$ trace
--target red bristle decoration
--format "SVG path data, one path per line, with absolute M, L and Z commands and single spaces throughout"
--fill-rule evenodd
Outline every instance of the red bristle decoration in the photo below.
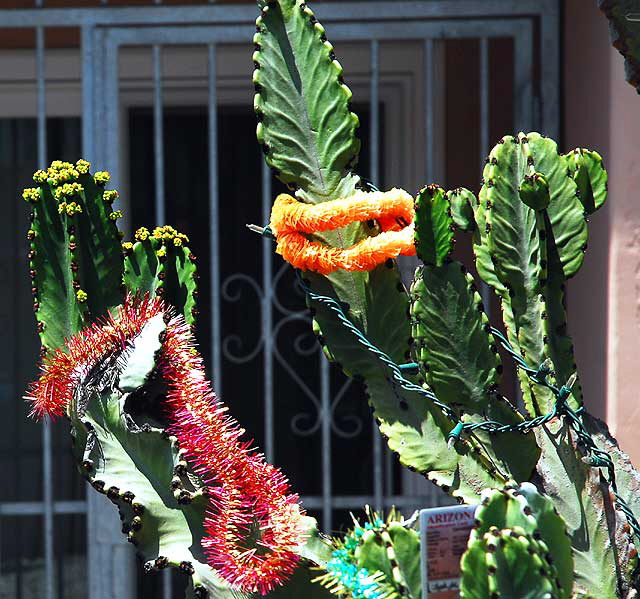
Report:
M 128 339 L 132 339 L 140 332 L 147 321 L 154 316 L 164 311 L 163 303 L 146 298 L 135 300 L 129 300 L 117 310 L 115 316 L 110 315 L 100 321 L 88 326 L 66 341 L 65 347 L 48 352 L 42 363 L 40 378 L 31 385 L 25 399 L 32 402 L 32 415 L 39 419 L 45 416 L 55 417 L 64 415 L 72 397 L 73 391 L 81 377 L 101 358 L 111 353 L 123 350 Z
M 245 592 L 267 593 L 287 580 L 298 563 L 297 549 L 304 539 L 301 508 L 296 494 L 291 494 L 286 477 L 276 468 L 266 462 L 263 455 L 250 450 L 251 442 L 239 440 L 244 432 L 215 396 L 206 377 L 202 360 L 196 349 L 191 331 L 182 317 L 173 316 L 167 324 L 158 369 L 167 384 L 167 416 L 171 423 L 169 432 L 177 437 L 185 456 L 207 487 L 209 504 L 204 524 L 205 536 L 202 542 L 208 562 L 229 583 Z M 125 304 L 103 322 L 88 327 L 67 341 L 66 351 L 58 349 L 44 360 L 40 379 L 32 385 L 28 399 L 33 402 L 33 414 L 38 417 L 64 415 L 79 379 L 100 359 L 113 352 L 122 352 L 150 318 L 166 311 L 160 299 L 127 299 Z

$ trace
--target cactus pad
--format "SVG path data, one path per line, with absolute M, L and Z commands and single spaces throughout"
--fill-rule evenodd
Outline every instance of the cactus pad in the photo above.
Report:
M 254 62 L 256 68 L 253 79 L 256 90 L 254 106 L 259 118 L 257 136 L 264 149 L 267 161 L 282 181 L 304 189 L 312 201 L 330 197 L 340 185 L 349 167 L 357 158 L 359 143 L 353 134 L 359 123 L 357 116 L 350 112 L 351 90 L 342 82 L 342 68 L 335 58 L 332 45 L 327 40 L 324 29 L 303 0 L 278 0 L 263 3 L 262 12 L 256 23 Z
M 506 491 L 487 490 L 482 497 L 482 501 L 475 514 L 476 525 L 470 536 L 468 548 L 461 561 L 462 572 L 461 597 L 467 599 L 496 596 L 501 597 L 545 597 L 561 599 L 569 599 L 573 586 L 573 565 L 571 545 L 566 533 L 566 527 L 550 501 L 539 494 L 533 485 L 526 483 L 520 487 Z
M 451 214 L 451 210 L 443 189 L 434 185 L 423 188 L 418 194 L 415 204 L 415 243 L 417 256 L 426 264 L 441 267 L 453 249 L 453 220 Z

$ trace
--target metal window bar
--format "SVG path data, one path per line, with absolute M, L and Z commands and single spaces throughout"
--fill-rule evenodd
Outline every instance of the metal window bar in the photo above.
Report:
M 370 124 L 370 177 L 375 186 L 380 186 L 379 163 L 379 77 L 380 73 L 379 44 L 378 40 L 370 40 L 370 95 L 369 102 Z M 375 422 L 372 418 L 373 460 L 373 479 L 374 483 L 373 494 L 374 510 L 381 511 L 383 507 L 384 480 L 383 463 L 383 451 L 382 438 Z
M 44 531 L 44 551 L 45 565 L 44 588 L 46 599 L 54 599 L 55 588 L 54 583 L 54 524 L 53 501 L 52 448 L 51 422 L 46 416 L 42 423 L 42 457 L 43 479 L 43 509 Z M 47 156 L 46 115 L 46 95 L 45 46 L 44 27 L 39 25 L 36 29 L 36 71 L 37 93 L 37 159 L 39 168 L 46 168 Z M 42 6 L 42 0 L 36 0 L 36 6 Z
M 162 226 L 166 224 L 166 214 L 164 172 L 164 142 L 163 119 L 163 100 L 162 77 L 162 49 L 160 45 L 153 45 L 152 50 L 153 82 L 153 129 L 155 176 L 155 218 L 157 226 Z
M 156 226 L 162 226 L 166 224 L 165 180 L 164 175 L 164 142 L 163 109 L 162 68 L 162 47 L 155 44 L 152 48 L 153 88 L 153 131 L 155 186 L 155 214 Z M 172 572 L 169 568 L 162 572 L 162 591 L 163 599 L 172 599 Z M 156 0 L 156 4 L 160 3 Z
M 210 253 L 211 308 L 212 312 L 211 332 L 212 346 L 211 350 L 213 387 L 220 396 L 223 388 L 222 367 L 221 336 L 221 311 L 220 302 L 215 299 L 221 297 L 221 287 L 219 253 L 219 196 L 218 173 L 218 149 L 219 141 L 218 137 L 217 88 L 217 57 L 215 44 L 208 44 L 208 108 L 209 130 L 209 165 L 210 199 L 209 221 L 210 233 L 209 241 Z
M 426 181 L 431 181 L 434 176 L 434 145 L 433 141 L 434 133 L 434 121 L 433 117 L 434 107 L 434 87 L 433 64 L 433 38 L 425 38 L 423 44 L 424 80 L 424 117 L 425 129 L 424 133 L 425 137 L 425 161 Z
M 480 73 L 480 166 L 480 173 L 484 169 L 486 157 L 489 151 L 489 120 L 490 116 L 489 111 L 489 41 L 487 37 L 482 37 L 479 42 L 480 46 L 480 59 L 479 63 Z M 486 313 L 491 317 L 491 291 L 488 285 L 483 281 L 481 281 L 480 290 L 482 300 Z

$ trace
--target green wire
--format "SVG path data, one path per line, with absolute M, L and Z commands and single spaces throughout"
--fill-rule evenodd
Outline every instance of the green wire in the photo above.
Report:
M 514 425 L 509 425 L 490 420 L 472 423 L 462 422 L 451 408 L 439 401 L 433 393 L 403 377 L 403 372 L 414 373 L 417 365 L 412 363 L 398 365 L 384 352 L 372 344 L 350 320 L 337 300 L 314 292 L 296 271 L 300 286 L 310 299 L 324 306 L 335 314 L 340 324 L 355 336 L 357 342 L 368 351 L 390 370 L 391 376 L 390 382 L 407 391 L 417 393 L 431 401 L 454 423 L 448 436 L 449 446 L 452 447 L 465 431 L 470 432 L 481 430 L 491 433 L 527 433 L 534 428 L 544 425 L 555 417 L 562 417 L 575 433 L 588 455 L 582 460 L 591 466 L 606 469 L 605 477 L 610 486 L 617 503 L 617 507 L 623 512 L 636 537 L 640 540 L 640 526 L 631 509 L 618 493 L 615 475 L 615 467 L 609 453 L 598 448 L 586 429 L 581 417 L 584 412 L 583 406 L 574 411 L 566 402 L 571 392 L 572 383 L 571 379 L 559 388 L 550 383 L 547 378 L 551 371 L 549 364 L 545 363 L 534 369 L 526 363 L 520 354 L 516 352 L 502 332 L 492 327 L 491 332 L 505 350 L 514 360 L 518 368 L 522 369 L 532 381 L 549 389 L 557 399 L 548 413 Z

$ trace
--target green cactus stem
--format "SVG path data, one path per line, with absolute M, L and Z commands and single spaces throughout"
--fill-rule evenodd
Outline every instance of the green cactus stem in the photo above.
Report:
M 422 378 L 440 401 L 451 407 L 459 419 L 469 423 L 482 421 L 487 418 L 505 424 L 515 425 L 523 422 L 523 418 L 508 401 L 497 392 L 503 366 L 483 306 L 472 277 L 460 263 L 451 261 L 439 267 L 426 264 L 417 270 L 411 290 L 412 301 L 410 316 L 412 324 L 413 356 L 419 366 Z M 523 481 L 529 478 L 538 459 L 539 453 L 532 433 L 510 433 L 503 435 L 489 435 L 479 430 L 465 438 L 490 472 L 495 469 L 506 474 L 507 478 Z M 518 461 L 510 459 L 514 442 L 522 446 Z
M 606 200 L 608 185 L 608 176 L 604 166 L 602 158 L 597 152 L 582 148 L 578 148 L 564 155 L 568 163 L 568 170 L 577 185 L 578 197 L 586 213 L 591 214 L 600 208 Z
M 446 197 L 450 206 L 451 216 L 455 225 L 459 230 L 466 231 L 474 231 L 476 227 L 475 219 L 472 204 L 476 202 L 475 194 L 466 188 L 457 188 L 446 193 Z
M 257 24 L 254 82 L 258 83 L 255 106 L 259 122 L 258 139 L 266 148 L 267 161 L 282 181 L 297 188 L 296 196 L 302 201 L 315 203 L 350 196 L 360 179 L 349 170 L 357 159 L 358 143 L 354 134 L 356 120 L 348 109 L 350 94 L 343 86 L 342 72 L 327 45 L 325 33 L 305 3 L 299 0 L 279 0 L 262 4 L 263 10 Z M 453 425 L 437 407 L 426 402 L 422 395 L 402 389 L 394 383 L 392 374 L 343 327 L 333 312 L 321 303 L 310 300 L 316 331 L 328 357 L 350 375 L 362 379 L 382 433 L 405 466 L 425 474 L 459 499 L 472 501 L 483 488 L 503 484 L 512 476 L 508 470 L 486 465 L 501 462 L 483 446 L 472 448 L 465 442 L 448 451 L 448 435 Z M 370 272 L 337 272 L 325 277 L 310 273 L 304 273 L 306 283 L 313 292 L 336 299 L 358 330 L 397 363 L 409 359 L 410 326 L 406 316 L 409 298 L 393 261 Z M 334 247 L 349 247 L 367 235 L 375 235 L 379 230 L 375 223 L 350 225 L 337 231 L 313 235 L 313 239 Z M 302 130 L 315 122 L 313 140 Z M 287 102 L 298 103 L 289 110 Z M 285 146 L 287 156 L 280 156 Z M 285 65 L 296 65 L 292 71 Z M 300 112 L 300 118 L 291 118 Z
M 128 291 L 135 294 L 149 294 L 161 297 L 181 313 L 188 324 L 194 325 L 197 314 L 196 302 L 197 294 L 197 270 L 195 257 L 186 245 L 189 241 L 186 235 L 179 233 L 169 226 L 155 228 L 152 232 L 143 227 L 136 232 L 134 243 L 123 243 L 124 259 L 124 283 Z
M 573 563 L 571 546 L 564 523 L 549 500 L 539 494 L 533 485 L 527 483 L 518 488 L 506 490 L 489 490 L 483 493 L 481 504 L 476 510 L 475 519 L 476 524 L 470 536 L 467 550 L 461 559 L 461 599 L 474 599 L 494 597 L 514 599 L 524 597 L 535 599 L 542 597 L 568 599 L 572 596 L 573 580 Z
M 441 401 L 450 405 L 478 412 L 483 412 L 497 392 L 502 366 L 495 341 L 489 330 L 489 322 L 483 310 L 482 300 L 476 290 L 473 278 L 459 262 L 451 261 L 441 266 L 425 265 L 417 270 L 411 290 L 412 301 L 411 310 L 413 349 L 415 358 L 426 381 Z
M 327 39 L 325 31 L 305 2 L 298 0 L 279 0 L 275 2 L 260 2 L 261 14 L 256 23 L 253 82 L 256 88 L 254 107 L 260 118 L 256 136 L 263 147 L 268 164 L 276 171 L 283 182 L 305 190 L 310 201 L 329 199 L 341 185 L 349 167 L 357 157 L 360 144 L 354 134 L 359 122 L 357 116 L 349 110 L 352 93 L 342 80 L 342 67 L 335 58 L 332 45 Z M 272 87 L 277 80 L 278 88 Z
M 453 233 L 453 220 L 450 205 L 442 188 L 432 185 L 424 188 L 418 193 L 415 204 L 415 243 L 417 256 L 426 264 L 439 267 L 443 265 L 453 249 L 454 238 Z
M 31 224 L 27 236 L 30 243 L 29 264 L 37 323 L 43 351 L 48 351 L 63 345 L 65 339 L 77 332 L 89 319 L 104 316 L 108 309 L 119 304 L 123 299 L 120 283 L 122 272 L 122 262 L 120 258 L 120 235 L 115 222 L 121 213 L 112 210 L 112 203 L 117 197 L 117 191 L 103 189 L 109 178 L 108 173 L 96 173 L 93 177 L 89 171 L 90 163 L 80 159 L 74 164 L 54 160 L 48 170 L 38 170 L 33 177 L 38 187 L 25 189 L 22 197 L 32 205 Z

